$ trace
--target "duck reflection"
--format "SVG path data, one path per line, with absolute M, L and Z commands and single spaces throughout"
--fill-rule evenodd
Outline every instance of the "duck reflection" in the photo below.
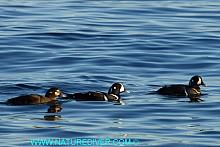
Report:
M 115 105 L 125 105 L 125 102 L 121 99 L 117 101 L 114 101 L 113 104 Z
M 201 96 L 189 96 L 190 101 L 188 102 L 200 102 L 205 101 L 199 97 Z
M 57 103 L 50 105 L 47 111 L 47 113 L 56 113 L 61 112 L 62 108 L 61 104 Z
M 54 121 L 59 120 L 61 119 L 61 115 L 58 115 L 58 112 L 61 112 L 62 108 L 62 105 L 60 103 L 56 102 L 55 103 L 51 103 L 47 111 L 47 113 L 51 113 L 49 114 L 44 116 L 44 120 L 50 121 Z

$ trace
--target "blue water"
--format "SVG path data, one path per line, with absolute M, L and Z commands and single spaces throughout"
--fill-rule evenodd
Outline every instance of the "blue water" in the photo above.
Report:
M 64 91 L 73 93 L 91 90 L 107 91 L 113 82 L 123 82 L 130 93 L 122 94 L 123 105 L 107 102 L 79 102 L 71 101 L 62 103 L 62 112 L 52 114 L 46 113 L 49 105 L 15 106 L 0 105 L 0 146 L 31 146 L 29 139 L 42 138 L 57 138 L 61 137 L 74 138 L 80 137 L 103 138 L 107 137 L 114 138 L 132 138 L 141 141 L 135 146 L 169 147 L 193 146 L 197 147 L 214 146 L 220 145 L 220 53 L 220 1 L 196 0 L 179 1 L 175 0 L 125 0 L 121 1 L 115 0 L 55 0 L 51 1 L 37 0 L 2 0 L 0 6 L 0 102 L 15 96 L 32 93 L 44 94 L 47 89 L 53 86 L 57 86 Z M 202 87 L 202 91 L 205 95 L 201 97 L 204 101 L 197 103 L 190 103 L 188 98 L 177 98 L 150 94 L 151 91 L 155 91 L 158 87 L 151 85 L 160 85 L 178 83 L 187 83 L 192 76 L 197 74 L 201 75 L 208 87 Z M 47 120 L 48 115 L 56 115 L 55 119 Z

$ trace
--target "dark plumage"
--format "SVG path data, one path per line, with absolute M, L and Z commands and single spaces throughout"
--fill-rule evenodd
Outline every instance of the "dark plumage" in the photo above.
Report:
M 50 102 L 57 99 L 56 98 L 56 97 L 61 96 L 62 96 L 62 92 L 57 88 L 51 88 L 46 92 L 45 96 L 43 96 L 36 94 L 24 95 L 9 99 L 6 102 L 6 104 L 11 105 L 24 105 L 41 104 Z
M 77 93 L 71 94 L 67 94 L 67 97 L 62 97 L 65 99 L 73 99 L 79 101 L 119 101 L 120 99 L 120 93 L 124 92 L 126 91 L 124 87 L 121 83 L 114 83 L 110 88 L 108 92 L 109 93 L 101 92 L 95 92 L 91 91 L 83 93 Z
M 206 86 L 202 79 L 202 77 L 197 75 L 198 76 L 194 76 L 190 79 L 189 84 L 189 85 L 178 84 L 174 85 L 166 85 L 161 88 L 158 91 L 157 89 L 157 93 L 164 95 L 168 95 L 183 96 L 187 96 L 192 97 L 201 95 L 200 85 Z

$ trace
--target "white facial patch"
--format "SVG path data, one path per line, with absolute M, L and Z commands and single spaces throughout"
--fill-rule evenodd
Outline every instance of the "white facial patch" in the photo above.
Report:
M 120 92 L 124 92 L 125 90 L 124 86 L 121 84 Z
M 197 85 L 201 85 L 202 81 L 200 77 L 199 76 L 199 81 L 198 79 Z
M 55 92 L 56 97 L 57 96 L 60 95 L 60 91 L 58 90 L 56 91 Z

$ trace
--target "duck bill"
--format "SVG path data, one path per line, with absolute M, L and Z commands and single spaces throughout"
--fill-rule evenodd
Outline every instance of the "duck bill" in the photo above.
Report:
M 130 91 L 126 89 L 122 90 L 124 91 L 121 91 L 122 94 L 122 92 L 127 93 L 130 93 Z
M 67 97 L 67 94 L 63 93 L 60 93 L 59 97 L 63 98 L 61 97 Z
M 70 99 L 74 97 L 74 94 L 64 93 L 63 93 L 61 97 L 61 98 L 66 99 Z
M 205 87 L 207 87 L 207 85 L 203 82 L 200 84 Z
M 126 89 L 125 90 L 124 92 L 126 93 L 130 93 L 130 91 Z

